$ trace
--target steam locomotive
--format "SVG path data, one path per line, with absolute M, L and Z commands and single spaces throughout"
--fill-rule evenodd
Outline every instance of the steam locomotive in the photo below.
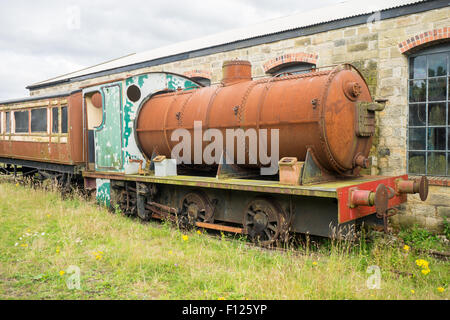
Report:
M 20 171 L 25 176 L 57 179 L 64 186 L 69 186 L 77 179 L 81 179 L 86 189 L 95 191 L 98 202 L 120 209 L 125 215 L 135 215 L 143 219 L 166 219 L 193 226 L 243 234 L 264 246 L 285 240 L 294 232 L 330 237 L 338 229 L 353 233 L 362 223 L 387 225 L 387 218 L 396 213 L 398 205 L 407 201 L 407 194 L 418 193 L 423 201 L 428 197 L 428 179 L 409 180 L 407 175 L 386 177 L 362 174 L 371 166 L 369 154 L 376 126 L 375 114 L 385 108 L 385 101 L 373 100 L 363 76 L 353 66 L 346 64 L 301 74 L 286 74 L 253 80 L 251 76 L 251 63 L 234 59 L 224 63 L 222 83 L 206 87 L 182 75 L 166 72 L 155 72 L 140 74 L 93 85 L 68 93 L 0 102 L 0 169 L 7 173 Z

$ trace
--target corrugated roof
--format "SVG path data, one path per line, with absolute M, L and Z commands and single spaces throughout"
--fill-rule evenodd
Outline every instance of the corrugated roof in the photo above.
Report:
M 319 24 L 377 12 L 426 1 L 427 0 L 377 0 L 368 5 L 364 4 L 361 0 L 350 0 L 334 5 L 271 20 L 262 22 L 257 24 L 203 37 L 197 39 L 186 41 L 140 53 L 136 53 L 77 71 L 54 78 L 33 84 L 30 87 L 43 85 L 105 71 L 166 57 L 226 44 L 291 30 L 312 26 Z

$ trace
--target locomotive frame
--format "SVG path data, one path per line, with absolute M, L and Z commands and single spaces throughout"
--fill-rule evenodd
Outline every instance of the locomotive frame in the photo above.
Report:
M 137 216 L 145 220 L 153 218 L 166 219 L 193 226 L 243 234 L 265 246 L 287 239 L 290 232 L 303 233 L 328 237 L 344 233 L 354 235 L 361 223 L 387 225 L 387 218 L 396 213 L 396 207 L 407 200 L 407 193 L 419 193 L 423 201 L 428 195 L 428 184 L 425 177 L 417 181 L 411 181 L 406 174 L 392 177 L 374 176 L 341 177 L 329 174 L 315 159 L 314 153 L 309 150 L 300 173 L 301 182 L 289 186 L 278 175 L 266 179 L 242 177 L 241 169 L 233 166 L 219 165 L 217 176 L 206 176 L 202 174 L 192 174 L 163 177 L 155 177 L 151 167 L 156 153 L 150 157 L 144 153 L 137 141 L 136 129 L 136 118 L 142 105 L 155 95 L 171 92 L 179 93 L 201 89 L 202 85 L 181 75 L 165 72 L 151 72 L 87 86 L 78 91 L 56 97 L 38 97 L 0 103 L 0 111 L 2 124 L 0 134 L 0 163 L 22 167 L 24 174 L 33 174 L 37 171 L 56 176 L 63 175 L 67 184 L 73 176 L 83 176 L 85 189 L 95 190 L 98 201 L 110 207 L 118 206 L 124 214 Z M 69 113 L 68 137 L 61 156 L 54 156 L 54 139 L 49 125 L 43 142 L 31 141 L 42 148 L 29 157 L 21 153 L 26 146 L 16 143 L 11 145 L 13 134 L 5 132 L 4 111 L 19 108 L 32 108 L 33 104 L 47 105 L 47 122 L 51 122 L 50 107 L 67 102 Z M 285 164 L 281 158 L 280 167 Z M 361 162 L 366 166 L 366 158 Z M 377 108 L 373 105 L 366 108 Z

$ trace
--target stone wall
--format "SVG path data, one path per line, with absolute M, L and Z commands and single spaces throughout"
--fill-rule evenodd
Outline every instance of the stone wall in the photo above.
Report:
M 47 94 L 53 92 L 75 90 L 79 87 L 149 71 L 168 71 L 182 74 L 196 69 L 210 71 L 212 84 L 220 82 L 222 75 L 222 63 L 226 60 L 240 58 L 252 62 L 254 78 L 265 76 L 264 66 L 270 64 L 273 59 L 291 54 L 301 56 L 316 58 L 318 68 L 341 63 L 351 63 L 359 69 L 366 79 L 374 97 L 389 99 L 386 109 L 377 116 L 378 128 L 371 154 L 373 158 L 372 174 L 389 175 L 397 175 L 406 173 L 408 103 L 408 59 L 404 53 L 409 45 L 408 39 L 428 31 L 450 27 L 450 7 L 419 13 L 380 21 L 373 24 L 367 24 L 329 31 L 308 36 L 290 39 L 227 52 L 219 53 L 114 75 L 34 91 L 30 94 Z M 450 187 L 435 186 L 430 188 L 430 197 L 424 204 L 415 196 L 410 196 L 408 204 L 402 207 L 401 213 L 392 219 L 395 225 L 411 225 L 416 223 L 434 230 L 441 230 L 443 217 L 448 217 L 450 210 Z M 420 35 L 417 39 L 420 45 Z

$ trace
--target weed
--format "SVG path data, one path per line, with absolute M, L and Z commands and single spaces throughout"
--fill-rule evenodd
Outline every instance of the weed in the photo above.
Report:
M 445 250 L 445 247 L 438 236 L 425 229 L 421 228 L 417 225 L 415 225 L 411 228 L 402 230 L 399 232 L 399 236 L 406 244 L 411 246 L 417 249 L 428 249 L 441 250 Z
M 450 240 L 450 222 L 448 222 L 446 217 L 444 217 L 443 226 L 443 232 L 446 238 Z

